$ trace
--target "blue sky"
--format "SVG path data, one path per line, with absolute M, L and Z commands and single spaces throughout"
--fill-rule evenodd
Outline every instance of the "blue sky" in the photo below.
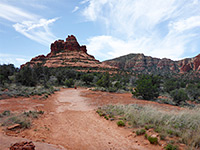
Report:
M 87 45 L 88 53 L 93 55 L 98 59 L 102 61 L 108 59 L 131 53 L 143 53 L 155 57 L 164 58 L 164 57 L 176 60 L 188 57 L 193 57 L 200 53 L 200 0 L 114 0 L 0 0 L 0 64 L 6 63 L 13 63 L 18 67 L 35 56 L 43 54 L 45 55 L 50 52 L 50 44 L 58 39 L 63 39 L 72 34 L 76 36 L 78 41 L 81 45 Z

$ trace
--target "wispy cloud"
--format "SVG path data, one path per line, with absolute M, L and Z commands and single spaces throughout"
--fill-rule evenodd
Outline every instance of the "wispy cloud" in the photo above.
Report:
M 200 27 L 200 16 L 193 16 L 188 18 L 175 22 L 174 22 L 169 25 L 177 31 L 181 31 L 180 32 L 187 30 L 189 30 L 196 27 Z
M 160 57 L 168 57 L 174 59 L 178 59 L 182 57 L 186 51 L 190 51 L 190 47 L 187 45 L 195 44 L 197 45 L 198 43 L 193 42 L 193 38 L 200 38 L 200 17 L 197 15 L 200 14 L 200 4 L 198 0 L 169 0 L 165 1 L 161 0 L 139 0 L 104 0 L 100 1 L 92 0 L 87 1 L 83 1 L 83 3 L 88 5 L 82 10 L 82 15 L 85 16 L 86 20 L 100 23 L 104 26 L 106 30 L 105 35 L 95 37 L 91 37 L 88 41 L 89 45 L 88 48 L 90 52 L 94 55 L 104 56 L 109 55 L 110 57 L 114 57 L 129 53 L 142 52 L 149 55 Z
M 73 13 L 79 10 L 79 7 L 77 6 L 73 8 L 75 9 L 72 10 L 72 14 Z
M 43 18 L 43 17 L 29 12 L 20 8 L 3 3 L 0 2 L 0 18 L 6 19 L 7 20 L 13 23 L 13 26 L 16 31 L 31 39 L 44 45 L 47 46 L 56 38 L 54 34 L 51 31 L 49 27 L 49 25 L 55 22 L 58 18 L 48 19 Z
M 17 23 L 12 26 L 16 29 L 15 30 L 29 38 L 40 43 L 44 45 L 49 45 L 56 37 L 51 33 L 49 29 L 49 25 L 56 21 L 58 19 L 56 18 L 52 19 L 48 19 L 50 20 L 43 19 L 40 19 L 39 22 L 36 23 L 32 21 L 24 21 L 21 23 Z
M 35 21 L 40 17 L 36 15 L 28 12 L 19 8 L 3 3 L 0 2 L 0 17 L 4 19 L 8 20 L 12 22 L 20 22 L 26 20 L 33 20 Z

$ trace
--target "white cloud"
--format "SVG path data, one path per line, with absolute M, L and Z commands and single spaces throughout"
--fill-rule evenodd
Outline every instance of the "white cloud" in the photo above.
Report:
M 55 40 L 56 37 L 55 36 L 50 30 L 49 25 L 55 22 L 58 18 L 48 19 L 46 19 L 38 15 L 28 12 L 17 7 L 13 6 L 3 3 L 0 2 L 0 18 L 2 18 L 12 22 L 13 24 L 14 29 L 18 32 L 29 38 L 46 46 L 49 46 L 50 43 Z
M 24 56 L 18 55 L 5 54 L 1 54 L 0 52 L 0 64 L 15 64 L 15 67 L 21 67 L 19 66 L 25 63 L 29 60 L 30 60 L 31 57 Z
M 1 3 L 0 4 L 0 17 L 10 21 L 13 22 L 20 22 L 24 20 L 35 20 L 35 21 L 40 17 L 36 15 L 28 12 L 21 9 L 7 4 Z
M 200 27 L 200 16 L 192 16 L 192 17 L 178 21 L 171 24 L 169 25 L 176 30 L 181 32 L 187 30 L 197 27 Z
M 72 10 L 72 14 L 73 13 L 79 10 L 79 7 L 77 6 Z
M 83 2 L 88 5 L 82 10 L 82 14 L 86 19 L 88 21 L 98 22 L 105 27 L 106 31 L 104 35 L 100 36 L 91 37 L 88 41 L 89 45 L 88 46 L 89 51 L 91 51 L 93 55 L 98 56 L 102 56 L 100 59 L 107 56 L 109 56 L 105 59 L 122 55 L 122 54 L 135 53 L 141 52 L 151 56 L 160 57 L 167 57 L 173 59 L 177 59 L 182 58 L 185 52 L 189 50 L 186 46 L 195 38 L 200 38 L 200 34 L 195 32 L 193 29 L 200 26 L 199 16 L 196 15 L 200 13 L 200 3 L 196 0 L 169 0 L 165 1 L 161 0 L 116 0 L 104 0 L 100 1 L 94 0 L 89 0 Z
M 164 57 L 170 58 L 176 60 L 179 58 L 179 54 L 183 53 L 184 48 L 184 44 L 181 44 L 177 45 L 176 43 L 180 41 L 181 39 L 185 37 L 176 37 L 176 41 L 175 42 L 173 36 L 177 36 L 176 35 L 170 34 L 165 38 L 164 42 L 158 39 L 155 40 L 155 39 L 143 37 L 138 39 L 133 40 L 135 39 L 126 40 L 126 41 L 110 36 L 98 36 L 88 39 L 88 43 L 87 48 L 89 53 L 93 55 L 98 59 L 101 60 L 105 60 L 113 58 L 132 53 L 143 53 L 146 55 L 162 58 L 166 58 Z
M 15 30 L 29 38 L 42 44 L 47 46 L 56 38 L 50 31 L 48 26 L 57 20 L 57 18 L 53 18 L 55 19 L 48 19 L 50 20 L 42 19 L 41 19 L 36 23 L 32 21 L 24 21 L 21 23 L 17 23 L 12 26 L 16 29 Z

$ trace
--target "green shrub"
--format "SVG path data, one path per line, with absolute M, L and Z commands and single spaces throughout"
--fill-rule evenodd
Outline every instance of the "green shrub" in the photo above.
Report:
M 105 114 L 104 118 L 107 120 L 109 120 L 109 119 Z
M 146 140 L 148 137 L 147 133 L 144 133 L 146 134 L 144 135 Z
M 131 93 L 135 96 L 141 96 L 144 98 L 142 99 L 150 100 L 158 97 L 159 96 L 160 82 L 160 78 L 156 76 L 144 75 L 142 75 L 142 77 L 141 75 L 137 81 L 137 85 L 134 92 Z
M 146 133 L 146 130 L 145 129 L 141 129 L 136 131 L 136 135 L 142 135 Z
M 175 101 L 178 106 L 181 102 L 186 102 L 184 101 L 189 99 L 186 92 L 182 89 L 180 89 L 176 90 L 178 89 L 171 91 L 170 94 L 172 96 L 174 103 Z
M 148 138 L 147 138 L 150 143 L 153 144 L 158 144 L 158 138 L 156 137 L 148 136 Z
M 44 111 L 41 111 L 41 110 L 37 113 L 40 114 L 44 114 Z
M 73 79 L 68 79 L 70 80 L 65 80 L 65 83 L 64 83 L 67 87 L 71 87 L 75 84 L 74 83 Z
M 165 149 L 166 150 L 178 150 L 178 146 L 177 146 L 170 144 L 166 144 L 168 145 L 164 147 Z
M 19 124 L 20 124 L 22 128 L 30 128 L 31 124 L 32 123 L 28 120 L 23 120 L 25 121 L 20 121 Z
M 157 127 L 153 130 L 158 133 L 162 132 L 162 128 L 161 127 Z
M 5 110 L 2 114 L 4 116 L 9 116 L 10 115 L 10 111 L 9 110 Z
M 117 122 L 117 125 L 120 126 L 125 126 L 125 125 L 124 121 L 121 120 Z
M 153 125 L 145 125 L 145 129 L 148 130 L 154 127 Z
M 160 134 L 160 140 L 165 140 L 166 138 L 166 134 Z

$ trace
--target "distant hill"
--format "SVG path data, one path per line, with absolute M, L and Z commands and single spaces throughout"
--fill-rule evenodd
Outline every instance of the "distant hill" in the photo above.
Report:
M 193 58 L 187 58 L 182 60 L 176 61 L 174 61 L 170 59 L 165 58 L 161 59 L 157 58 L 154 58 L 150 56 L 146 56 L 143 54 L 130 54 L 123 56 L 109 60 L 103 62 L 104 64 L 109 65 L 116 67 L 120 69 L 132 71 L 136 72 L 147 73 L 154 73 L 158 74 L 171 73 L 181 73 L 196 72 L 194 73 L 200 72 L 200 54 Z

